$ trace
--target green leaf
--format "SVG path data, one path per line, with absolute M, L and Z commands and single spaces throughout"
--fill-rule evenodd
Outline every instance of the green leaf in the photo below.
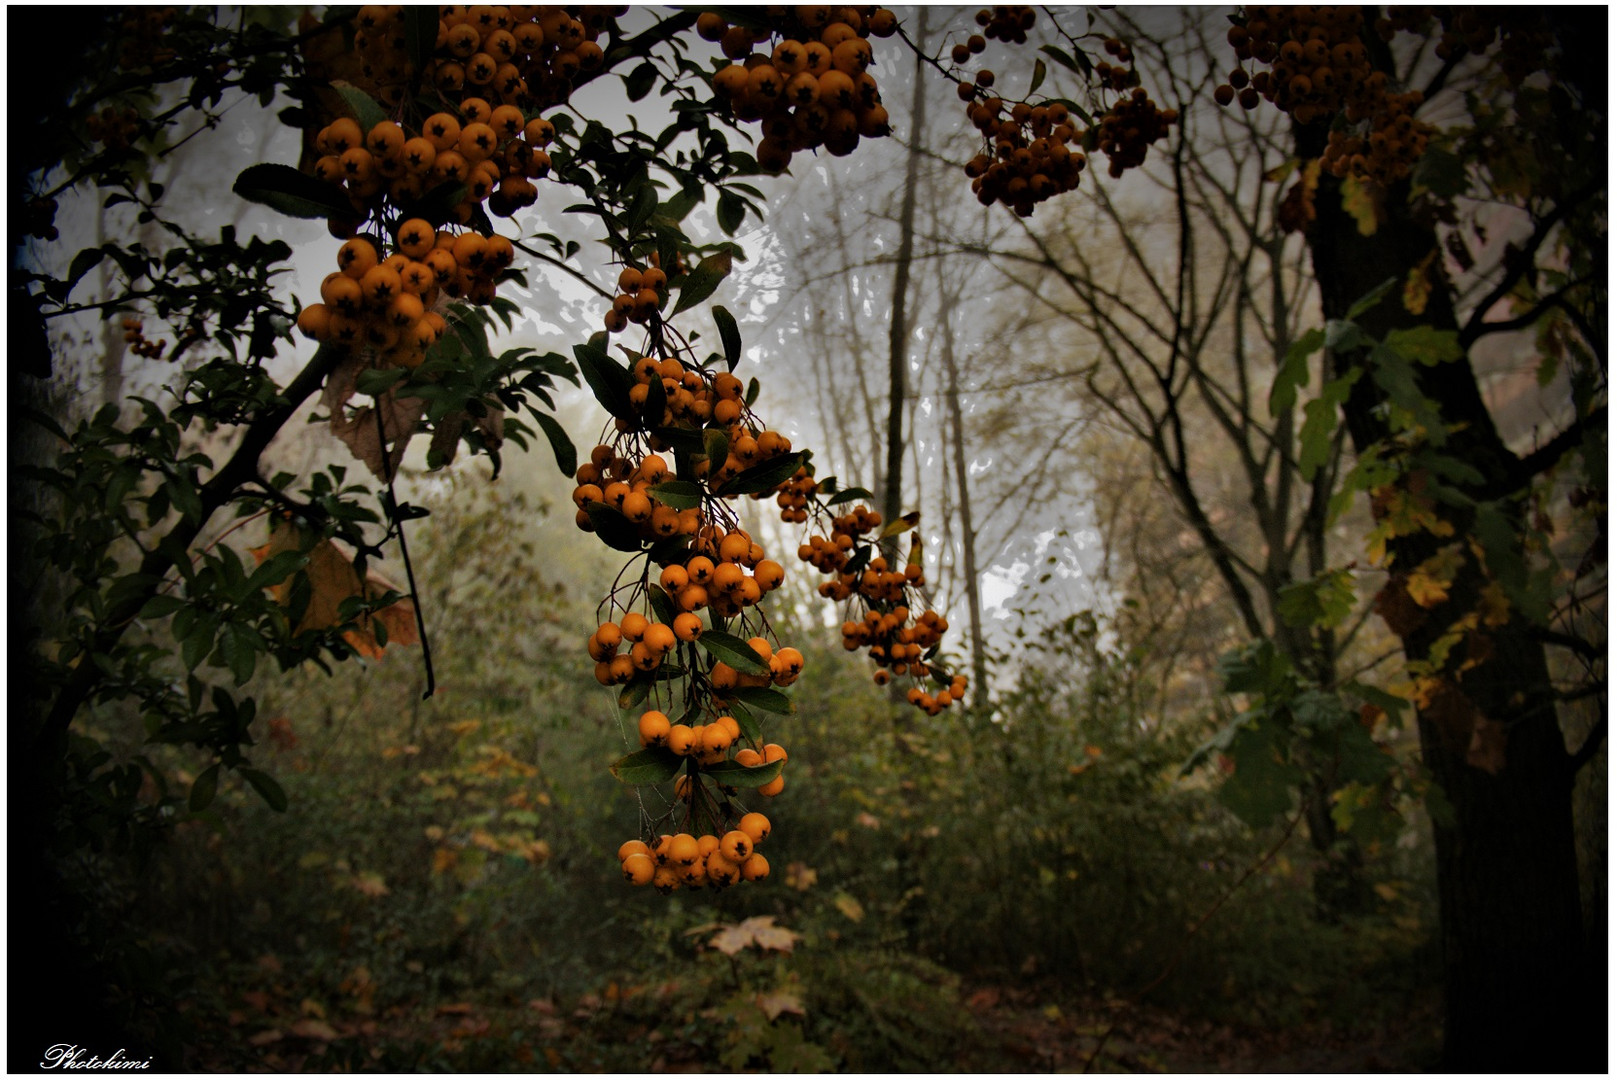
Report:
M 1068 70 L 1087 78 L 1090 71 L 1090 64 L 1087 57 L 1081 51 L 1076 54 L 1076 58 L 1055 45 L 1046 44 L 1040 47 L 1039 51 L 1049 56 Z
M 744 639 L 713 629 L 707 629 L 697 639 L 697 643 L 713 657 L 743 674 L 760 675 L 770 674 L 769 667 Z
M 1429 367 L 1459 359 L 1463 354 L 1458 342 L 1458 332 L 1453 330 L 1440 330 L 1428 325 L 1392 330 L 1386 337 L 1385 344 L 1410 361 Z
M 1371 685 L 1351 680 L 1342 684 L 1343 691 L 1366 703 L 1379 707 L 1391 716 L 1399 716 L 1411 704 L 1408 700 Z
M 1312 481 L 1318 470 L 1329 462 L 1338 428 L 1338 407 L 1346 402 L 1352 386 L 1358 379 L 1360 372 L 1355 369 L 1347 375 L 1325 384 L 1319 397 L 1311 400 L 1304 406 L 1305 418 L 1298 435 L 1299 449 L 1298 467 L 1304 481 Z
M 678 612 L 668 594 L 658 583 L 652 582 L 647 585 L 647 592 L 658 621 L 671 626 L 677 616 Z
M 532 414 L 552 446 L 557 465 L 564 476 L 573 477 L 577 469 L 577 451 L 568 434 L 554 418 L 547 414 L 534 411 Z
M 173 614 L 186 606 L 187 602 L 182 598 L 171 595 L 158 595 L 149 599 L 142 607 L 139 614 L 139 618 L 146 619 L 159 619 Z
M 702 499 L 702 487 L 694 482 L 674 480 L 661 483 L 647 488 L 647 494 L 658 501 L 676 509 L 686 509 L 700 507 Z
M 753 745 L 761 748 L 764 742 L 762 729 L 755 717 L 740 701 L 736 699 L 728 706 L 729 712 L 736 720 L 741 729 L 743 736 Z
M 705 450 L 702 433 L 696 429 L 681 427 L 658 427 L 651 430 L 652 435 L 677 450 L 690 454 L 704 454 Z
M 1350 321 L 1354 320 L 1380 303 L 1387 293 L 1398 284 L 1398 277 L 1391 277 L 1354 302 L 1347 311 L 1345 318 Z
M 761 787 L 771 782 L 780 776 L 785 764 L 783 759 L 750 767 L 742 765 L 732 760 L 727 760 L 703 768 L 703 772 L 712 777 L 715 781 L 733 787 Z
M 388 119 L 388 112 L 366 93 L 354 86 L 345 82 L 338 81 L 332 84 L 352 111 L 362 131 L 362 135 L 369 133 L 372 128 Z
M 588 343 L 574 346 L 574 354 L 580 369 L 598 402 L 613 416 L 625 420 L 633 418 L 634 410 L 629 394 L 634 382 L 632 374 L 625 368 L 615 362 L 606 352 Z
M 1464 160 L 1457 155 L 1441 148 L 1434 143 L 1429 146 L 1415 167 L 1412 178 L 1413 193 L 1417 194 L 1423 189 L 1443 198 L 1451 198 L 1465 192 L 1469 186 Z
M 1244 693 L 1261 695 L 1271 700 L 1287 696 L 1291 689 L 1292 666 L 1289 659 L 1275 647 L 1272 641 L 1264 639 L 1220 656 L 1218 665 L 1226 693 Z
M 1254 727 L 1244 727 L 1237 731 L 1226 753 L 1234 764 L 1234 771 L 1221 785 L 1218 792 L 1219 801 L 1251 828 L 1262 828 L 1291 809 L 1293 785 L 1301 778 L 1301 770 L 1280 761 L 1274 742 L 1275 733 L 1268 725 Z
M 626 709 L 632 709 L 647 699 L 657 678 L 641 674 L 624 686 L 617 699 L 619 708 Z
M 718 286 L 731 271 L 733 259 L 729 251 L 721 251 L 702 260 L 687 274 L 671 316 L 678 314 L 705 300 L 715 292 Z
M 71 263 L 68 275 L 64 283 L 63 300 L 70 293 L 75 285 L 91 270 L 101 263 L 107 254 L 103 247 L 83 249 L 77 253 Z
M 635 191 L 634 198 L 627 215 L 626 230 L 631 236 L 637 233 L 656 210 L 658 205 L 658 197 L 656 188 L 648 178 L 640 182 Z
M 728 457 L 729 441 L 728 433 L 723 428 L 710 428 L 705 430 L 702 435 L 704 451 L 715 468 L 721 467 Z
M 610 766 L 611 774 L 624 784 L 631 786 L 644 786 L 665 782 L 676 775 L 685 762 L 683 758 L 664 747 L 648 747 L 619 759 Z
M 216 794 L 219 766 L 216 762 L 203 771 L 193 783 L 189 794 L 188 805 L 191 813 L 198 813 L 206 809 L 212 802 Z
M 1291 344 L 1271 389 L 1269 406 L 1271 417 L 1278 416 L 1295 405 L 1298 389 L 1309 381 L 1308 358 L 1325 345 L 1326 335 L 1322 328 L 1313 328 Z
M 585 509 L 595 529 L 596 535 L 610 547 L 623 552 L 636 553 L 642 549 L 639 527 L 630 521 L 616 508 L 604 502 L 590 502 L 585 505 Z
M 644 98 L 654 86 L 659 76 L 659 72 L 655 65 L 648 61 L 639 65 L 624 79 L 626 94 L 632 103 Z
M 1296 627 L 1332 627 L 1340 624 L 1352 611 L 1355 600 L 1354 579 L 1351 569 L 1342 568 L 1326 571 L 1307 581 L 1297 582 L 1280 589 L 1276 611 L 1288 625 Z
M 401 367 L 392 367 L 383 369 L 369 369 L 361 372 L 355 379 L 355 391 L 373 397 L 378 397 L 410 374 L 409 369 Z
M 286 812 L 288 804 L 288 798 L 280 784 L 271 776 L 256 769 L 240 767 L 238 771 L 258 793 L 272 810 L 278 813 Z
M 849 487 L 838 492 L 825 502 L 828 507 L 840 505 L 844 503 L 860 499 L 871 501 L 875 500 L 872 492 L 860 487 Z
M 308 556 L 298 551 L 283 551 L 267 559 L 255 570 L 246 583 L 248 591 L 268 588 L 281 583 L 293 573 L 308 563 Z
M 758 687 L 739 687 L 730 692 L 730 696 L 749 705 L 767 712 L 785 715 L 795 715 L 798 708 L 792 699 L 780 691 L 772 688 Z
M 728 369 L 733 371 L 741 357 L 742 343 L 736 320 L 727 309 L 722 306 L 715 305 L 711 310 L 720 336 Z
M 1029 96 L 1036 92 L 1045 80 L 1047 73 L 1046 65 L 1042 59 L 1035 59 L 1034 67 L 1029 92 Z
M 232 189 L 237 196 L 269 207 L 288 216 L 307 219 L 345 218 L 353 216 L 353 208 L 337 187 L 323 182 L 290 166 L 276 163 L 261 163 L 250 166 L 239 174 Z
M 742 198 L 729 191 L 720 191 L 717 207 L 717 219 L 724 232 L 728 235 L 734 235 L 745 219 L 746 203 Z
M 194 670 L 213 650 L 220 617 L 212 612 L 199 610 L 187 634 L 182 642 L 182 661 L 189 670 Z
M 748 468 L 715 492 L 722 496 L 744 495 L 772 490 L 793 476 L 802 466 L 805 457 L 803 451 L 781 456 Z
M 1179 774 L 1181 778 L 1189 776 L 1215 754 L 1225 752 L 1242 726 L 1248 722 L 1248 714 L 1243 714 L 1224 727 L 1198 747 L 1190 756 L 1182 766 Z

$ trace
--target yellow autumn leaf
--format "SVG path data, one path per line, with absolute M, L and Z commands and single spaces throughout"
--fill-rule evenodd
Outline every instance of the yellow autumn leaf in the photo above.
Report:
M 1448 598 L 1447 584 L 1430 576 L 1418 567 L 1408 577 L 1405 587 L 1411 598 L 1423 608 L 1433 608 Z
M 1377 231 L 1380 215 L 1378 190 L 1350 175 L 1343 178 L 1341 185 L 1342 206 L 1344 211 L 1354 218 L 1361 236 L 1371 236 Z
M 833 899 L 834 906 L 846 917 L 851 921 L 858 922 L 864 918 L 865 913 L 863 907 L 856 899 L 846 892 L 839 892 Z
M 1490 581 L 1482 588 L 1479 600 L 1479 611 L 1483 625 L 1490 627 L 1504 626 L 1510 619 L 1510 603 L 1498 581 Z
M 1430 269 L 1436 253 L 1435 249 L 1411 269 L 1404 284 L 1402 298 L 1405 309 L 1410 313 L 1417 316 L 1423 314 L 1426 309 L 1431 292 Z

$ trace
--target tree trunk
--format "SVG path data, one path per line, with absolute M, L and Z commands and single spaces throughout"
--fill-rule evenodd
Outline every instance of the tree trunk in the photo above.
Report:
M 926 76 L 923 54 L 918 50 L 915 64 L 910 137 L 900 215 L 900 242 L 896 257 L 889 331 L 889 366 L 890 392 L 887 428 L 886 464 L 882 514 L 885 522 L 892 522 L 902 515 L 903 456 L 906 448 L 903 434 L 905 399 L 907 392 L 909 322 L 907 315 L 907 298 L 914 241 L 914 221 L 921 149 L 924 141 Z M 927 9 L 921 8 L 915 39 L 923 43 L 927 35 Z M 889 562 L 896 561 L 898 540 L 887 543 Z
M 962 573 L 968 606 L 973 676 L 973 702 L 987 704 L 987 672 L 981 609 L 980 582 L 975 546 L 976 538 L 969 487 L 969 473 L 964 446 L 964 429 L 952 324 L 949 312 L 941 313 L 942 353 L 947 379 L 946 397 L 951 435 L 955 485 L 958 492 L 962 540 Z
M 1603 968 L 1584 951 L 1571 802 L 1573 772 L 1560 729 L 1543 646 L 1519 613 L 1504 626 L 1490 629 L 1474 655 L 1482 659 L 1458 684 L 1450 681 L 1417 714 L 1423 760 L 1454 812 L 1433 815 L 1446 1006 L 1443 1066 L 1450 1070 L 1556 1072 L 1604 1069 Z M 1410 213 L 1407 181 L 1387 193 L 1379 228 L 1366 238 L 1342 208 L 1339 182 L 1325 175 L 1316 194 L 1316 218 L 1307 235 L 1326 318 L 1343 318 L 1354 302 L 1386 280 L 1401 277 L 1437 246 L 1433 226 Z M 1446 449 L 1485 476 L 1482 491 L 1506 486 L 1516 460 L 1501 440 L 1483 401 L 1468 357 L 1417 372 L 1421 390 L 1456 430 Z M 1394 627 L 1410 660 L 1426 659 L 1434 641 L 1475 604 L 1483 579 L 1477 563 L 1469 559 L 1445 604 Z M 1355 320 L 1373 338 L 1415 324 L 1457 329 L 1451 297 L 1438 287 L 1425 314 L 1412 317 L 1393 294 Z M 1386 434 L 1375 380 L 1365 377 L 1355 385 L 1344 411 L 1356 452 L 1362 453 Z M 1395 570 L 1408 570 L 1447 542 L 1424 533 L 1390 543 Z M 1503 762 L 1480 759 L 1475 738 L 1503 725 Z M 1317 156 L 1324 134 L 1299 128 L 1300 156 Z M 1464 537 L 1471 522 L 1450 508 L 1439 508 Z M 1339 376 L 1359 358 L 1342 354 L 1331 359 Z

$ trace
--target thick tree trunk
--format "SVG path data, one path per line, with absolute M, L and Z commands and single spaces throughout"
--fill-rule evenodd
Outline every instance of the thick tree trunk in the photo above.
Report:
M 1423 760 L 1454 811 L 1434 818 L 1446 1006 L 1444 1067 L 1464 1071 L 1574 1071 L 1604 1068 L 1603 965 L 1584 951 L 1570 796 L 1573 774 L 1558 720 L 1543 647 L 1519 614 L 1474 642 L 1481 661 L 1417 712 Z M 1317 191 L 1315 221 L 1307 234 L 1326 318 L 1343 318 L 1352 303 L 1389 278 L 1401 278 L 1438 244 L 1432 226 L 1409 213 L 1407 183 L 1387 193 L 1382 221 L 1373 236 L 1363 236 L 1341 206 L 1340 185 L 1326 176 Z M 1468 358 L 1419 372 L 1421 389 L 1459 429 L 1449 437 L 1448 451 L 1483 473 L 1484 490 L 1506 484 L 1515 460 L 1495 429 Z M 1473 610 L 1482 581 L 1475 563 L 1468 563 L 1444 605 L 1396 625 L 1408 659 L 1425 659 L 1433 643 L 1464 611 Z M 1439 287 L 1423 316 L 1409 315 L 1394 293 L 1356 320 L 1374 338 L 1406 325 L 1458 326 L 1449 296 Z M 1374 379 L 1360 378 L 1345 409 L 1350 436 L 1361 454 L 1385 434 Z M 1394 569 L 1409 569 L 1447 542 L 1426 534 L 1393 542 Z M 1503 761 L 1479 753 L 1478 738 L 1503 731 Z M 1301 156 L 1317 155 L 1320 132 L 1298 131 Z M 1470 523 L 1449 508 L 1443 508 L 1463 537 Z M 1339 375 L 1360 358 L 1338 355 L 1332 359 Z

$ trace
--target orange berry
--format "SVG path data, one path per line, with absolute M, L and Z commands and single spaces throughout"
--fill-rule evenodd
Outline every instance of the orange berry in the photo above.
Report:
M 767 817 L 761 813 L 751 812 L 742 817 L 738 823 L 737 828 L 750 837 L 755 846 L 768 837 L 771 831 L 771 825 Z
M 672 724 L 667 716 L 659 711 L 653 710 L 645 713 L 640 718 L 638 728 L 642 747 L 667 746 Z

